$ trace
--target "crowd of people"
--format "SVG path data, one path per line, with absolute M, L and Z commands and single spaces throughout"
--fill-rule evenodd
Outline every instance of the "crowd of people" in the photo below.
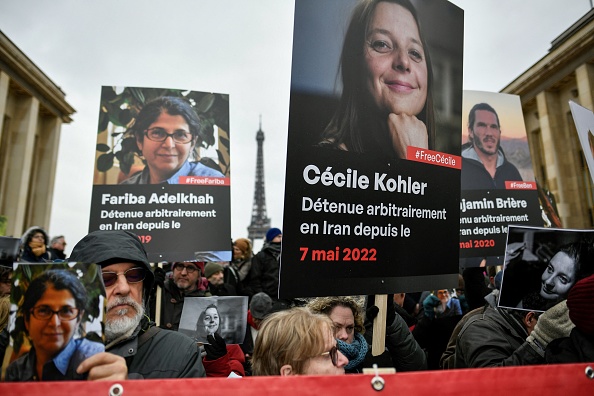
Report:
M 376 296 L 337 296 L 302 299 L 280 299 L 278 295 L 282 231 L 278 228 L 268 229 L 262 249 L 254 255 L 252 241 L 241 237 L 232 243 L 233 259 L 229 262 L 184 261 L 151 265 L 141 239 L 129 231 L 93 231 L 78 242 L 67 256 L 65 238 L 60 235 L 50 239 L 44 228 L 33 226 L 22 235 L 20 261 L 30 263 L 72 261 L 99 265 L 106 296 L 103 343 L 84 338 L 80 327 L 85 317 L 86 290 L 72 270 L 48 270 L 32 280 L 17 311 L 31 348 L 13 355 L 4 370 L 8 381 L 85 379 L 108 380 L 174 378 L 357 374 L 374 365 L 409 371 L 594 361 L 594 320 L 588 304 L 594 291 L 594 245 L 564 246 L 550 259 L 532 293 L 509 297 L 511 309 L 498 304 L 502 278 L 493 266 L 464 268 L 457 288 L 389 295 L 385 315 L 376 304 Z M 390 158 L 405 158 L 408 146 L 437 150 L 431 57 L 414 5 L 408 0 L 360 1 L 348 25 L 340 61 L 343 91 L 335 114 L 317 145 L 338 150 Z M 196 112 L 180 98 L 162 97 L 144 106 L 131 129 L 137 151 L 144 156 L 146 166 L 129 174 L 120 184 L 177 184 L 182 175 L 222 177 L 222 173 L 199 162 L 190 153 L 204 142 Z M 464 171 L 473 168 L 477 179 L 487 177 L 488 187 L 463 184 L 463 188 L 500 188 L 505 179 L 522 180 L 517 170 L 508 163 L 498 145 L 501 129 L 496 111 L 487 104 L 476 105 L 469 121 L 470 142 L 463 151 Z M 249 300 L 243 344 L 229 343 L 221 333 L 223 327 L 232 326 L 216 304 L 209 304 L 192 321 L 200 343 L 179 330 L 185 303 L 190 298 L 214 297 L 245 296 Z M 12 267 L 0 267 L 0 357 L 8 346 Z M 373 323 L 378 316 L 385 319 L 385 350 L 377 356 L 372 355 Z M 159 152 L 166 149 L 171 157 L 165 161 Z M 507 263 L 512 272 L 519 261 Z M 546 304 L 546 310 L 533 309 Z
M 281 229 L 273 228 L 268 231 L 262 251 L 254 255 L 251 242 L 243 238 L 233 242 L 233 262 L 177 262 L 151 267 L 144 248 L 137 235 L 124 231 L 94 231 L 78 242 L 69 256 L 64 253 L 64 236 L 49 239 L 41 227 L 32 227 L 23 235 L 20 261 L 34 263 L 66 260 L 99 264 L 106 293 L 104 345 L 81 337 L 80 325 L 85 309 L 86 291 L 73 272 L 49 269 L 32 281 L 19 308 L 31 348 L 13 357 L 5 370 L 6 381 L 85 379 L 111 379 L 218 377 L 239 377 L 255 375 L 327 375 L 359 373 L 375 364 L 381 367 L 392 367 L 398 372 L 419 370 L 506 366 L 568 362 L 584 362 L 594 360 L 594 325 L 587 304 L 594 289 L 594 246 L 562 247 L 553 257 L 543 273 L 541 290 L 555 290 L 570 283 L 545 312 L 504 308 L 497 304 L 502 275 L 492 267 L 467 267 L 460 276 L 457 288 L 389 296 L 386 316 L 385 351 L 378 356 L 371 355 L 373 321 L 379 312 L 374 296 L 345 296 L 282 300 L 277 298 Z M 185 297 L 208 297 L 212 296 L 246 296 L 249 300 L 244 341 L 240 345 L 227 342 L 220 332 L 225 319 L 216 305 L 208 305 L 195 321 L 197 333 L 202 333 L 206 342 L 202 343 L 178 331 Z M 9 267 L 0 267 L 0 352 L 3 356 L 9 337 L 7 328 L 12 271 Z M 540 292 L 524 297 L 523 304 L 531 305 L 530 298 L 540 298 Z M 156 305 L 160 307 L 160 323 L 155 324 Z

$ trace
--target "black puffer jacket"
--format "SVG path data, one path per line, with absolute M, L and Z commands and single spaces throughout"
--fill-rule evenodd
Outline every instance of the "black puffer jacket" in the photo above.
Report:
M 252 267 L 250 273 L 250 286 L 254 294 L 261 292 L 266 292 L 272 299 L 277 299 L 278 295 L 279 279 L 279 259 L 281 247 L 281 243 L 269 243 L 269 242 L 264 245 L 262 249 L 252 260 Z

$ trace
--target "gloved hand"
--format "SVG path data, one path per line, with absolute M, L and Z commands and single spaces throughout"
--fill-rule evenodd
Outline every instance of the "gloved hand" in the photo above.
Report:
M 371 322 L 376 318 L 379 312 L 379 307 L 373 305 L 375 301 L 375 295 L 370 295 L 367 300 L 366 319 Z M 386 326 L 392 325 L 395 319 L 395 312 L 393 298 L 393 294 L 387 295 L 387 305 Z
M 526 340 L 535 351 L 544 357 L 545 349 L 552 340 L 565 337 L 569 337 L 571 331 L 575 326 L 571 321 L 569 317 L 569 311 L 567 307 L 566 299 L 546 311 L 540 316 L 533 330 Z
M 162 288 L 164 287 L 164 282 L 166 277 L 166 273 L 164 269 L 157 266 L 154 270 L 154 284 L 157 285 Z
M 218 334 L 214 332 L 214 336 L 209 334 L 207 337 L 209 344 L 204 344 L 204 348 L 206 352 L 206 360 L 216 360 L 226 355 L 227 353 L 226 344 L 224 339 Z

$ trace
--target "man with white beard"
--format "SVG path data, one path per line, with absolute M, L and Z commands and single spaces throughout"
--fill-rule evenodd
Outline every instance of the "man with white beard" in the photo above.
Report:
M 138 237 L 132 233 L 124 231 L 94 231 L 82 239 L 74 248 L 69 260 L 88 263 L 96 263 L 101 266 L 103 279 L 106 288 L 107 310 L 105 321 L 105 334 L 106 352 L 94 356 L 84 361 L 79 367 L 78 372 L 89 372 L 89 379 L 104 379 L 181 378 L 204 377 L 205 373 L 197 345 L 193 340 L 181 333 L 161 330 L 145 314 L 154 278 L 149 265 L 146 252 Z

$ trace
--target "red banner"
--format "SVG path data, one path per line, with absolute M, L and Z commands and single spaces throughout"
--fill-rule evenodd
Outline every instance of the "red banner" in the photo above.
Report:
M 416 372 L 381 375 L 384 382 L 383 395 L 420 395 L 435 396 L 480 394 L 480 396 L 509 394 L 536 395 L 594 395 L 594 379 L 590 379 L 587 374 L 587 367 L 594 367 L 594 363 L 588 364 L 551 365 L 482 369 L 474 369 Z M 230 395 L 255 396 L 271 395 L 296 396 L 307 395 L 342 396 L 346 394 L 360 396 L 380 394 L 371 387 L 373 375 L 346 375 L 341 377 L 319 376 L 270 377 L 250 377 L 239 379 L 213 378 L 178 380 L 132 380 L 120 382 L 121 387 L 119 395 L 130 396 L 144 396 L 155 394 L 195 395 L 206 390 L 214 390 L 218 396 Z M 72 382 L 61 382 L 0 383 L 0 395 L 29 395 L 62 396 L 66 394 L 78 394 L 108 396 L 114 382 Z

